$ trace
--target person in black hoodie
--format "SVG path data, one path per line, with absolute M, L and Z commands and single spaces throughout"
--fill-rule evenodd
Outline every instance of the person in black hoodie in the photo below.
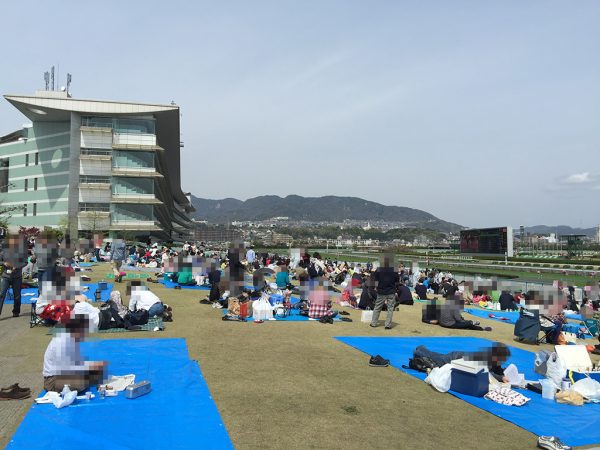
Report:
M 385 329 L 391 329 L 392 325 L 392 319 L 395 306 L 395 297 L 396 285 L 400 281 L 399 276 L 394 267 L 392 255 L 385 255 L 382 262 L 382 266 L 377 269 L 374 274 L 374 279 L 377 285 L 377 297 L 370 326 L 373 327 L 378 327 L 379 316 L 385 303 L 387 306 L 387 316 L 385 322 Z
M 420 278 L 417 283 L 415 287 L 415 291 L 419 297 L 420 300 L 427 300 L 427 289 L 425 285 L 422 283 L 426 280 L 424 278 Z
M 516 303 L 514 298 L 508 291 L 504 290 L 503 290 L 499 298 L 499 301 L 501 310 L 506 311 L 510 311 L 517 310 L 520 308 L 519 307 Z
M 408 305 L 413 305 L 414 301 L 410 290 L 404 283 L 400 282 L 397 287 L 396 291 L 397 299 L 397 304 Z

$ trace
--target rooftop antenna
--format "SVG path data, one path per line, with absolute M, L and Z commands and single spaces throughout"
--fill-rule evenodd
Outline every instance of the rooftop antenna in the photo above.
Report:
M 50 74 L 47 70 L 46 72 L 44 72 L 45 90 L 48 91 L 49 87 Z
M 72 79 L 72 75 L 69 73 L 67 73 L 67 83 L 66 87 L 67 95 L 70 96 L 70 87 Z
M 53 65 L 51 68 L 51 89 L 53 92 L 55 87 L 54 76 L 55 68 Z

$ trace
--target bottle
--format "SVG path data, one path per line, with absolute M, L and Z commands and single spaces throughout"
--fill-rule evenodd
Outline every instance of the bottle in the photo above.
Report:
M 70 392 L 70 385 L 66 384 L 63 386 L 63 390 L 61 392 L 61 396 L 63 396 Z
M 105 388 L 104 386 L 100 386 L 98 389 L 99 398 L 102 400 L 105 399 L 105 395 L 106 393 Z
M 95 292 L 95 300 L 96 302 L 100 302 L 101 300 L 101 292 L 99 288 L 100 287 L 98 287 Z

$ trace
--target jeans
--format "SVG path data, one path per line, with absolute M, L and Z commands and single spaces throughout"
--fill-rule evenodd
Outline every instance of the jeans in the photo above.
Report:
M 112 262 L 113 270 L 115 277 L 119 277 L 120 275 L 120 270 L 122 263 L 122 261 L 117 261 L 113 260 Z
M 164 307 L 163 303 L 159 302 L 157 302 L 149 308 L 148 315 L 149 313 L 149 317 L 160 316 L 162 316 L 164 311 Z
M 395 306 L 395 294 L 391 294 L 387 295 L 378 294 L 375 304 L 372 317 L 371 326 L 378 326 L 379 316 L 382 310 L 384 303 L 387 305 L 387 314 L 385 322 L 385 327 L 389 328 L 392 324 L 392 318 Z
M 14 277 L 4 277 L 4 275 L 1 279 L 0 288 L 0 314 L 1 314 L 5 299 L 5 298 L 10 287 L 12 287 L 14 302 L 13 309 L 12 311 L 13 315 L 19 315 L 21 307 L 21 292 L 22 276 Z

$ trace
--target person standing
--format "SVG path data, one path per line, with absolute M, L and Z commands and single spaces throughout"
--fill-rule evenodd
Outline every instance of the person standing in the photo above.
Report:
M 395 301 L 396 285 L 400 282 L 399 274 L 395 271 L 392 255 L 384 255 L 382 266 L 377 269 L 374 273 L 374 279 L 377 285 L 377 296 L 370 326 L 373 327 L 378 327 L 379 317 L 385 303 L 387 306 L 387 316 L 385 322 L 385 329 L 391 329 L 392 325 L 392 319 L 395 306 Z
M 115 276 L 115 282 L 121 282 L 122 278 L 120 271 L 120 268 L 124 259 L 125 259 L 126 249 L 125 243 L 121 238 L 114 240 L 112 247 L 112 254 L 111 259 L 113 267 L 113 272 Z
M 256 256 L 255 252 L 251 246 L 246 253 L 246 259 L 248 264 L 251 265 L 253 264 L 256 258 Z
M 3 268 L 0 286 L 0 315 L 9 289 L 12 288 L 14 303 L 12 313 L 12 317 L 19 317 L 21 306 L 22 269 L 25 265 L 27 256 L 27 246 L 24 237 L 19 235 L 11 235 L 8 240 L 8 244 L 3 250 Z

